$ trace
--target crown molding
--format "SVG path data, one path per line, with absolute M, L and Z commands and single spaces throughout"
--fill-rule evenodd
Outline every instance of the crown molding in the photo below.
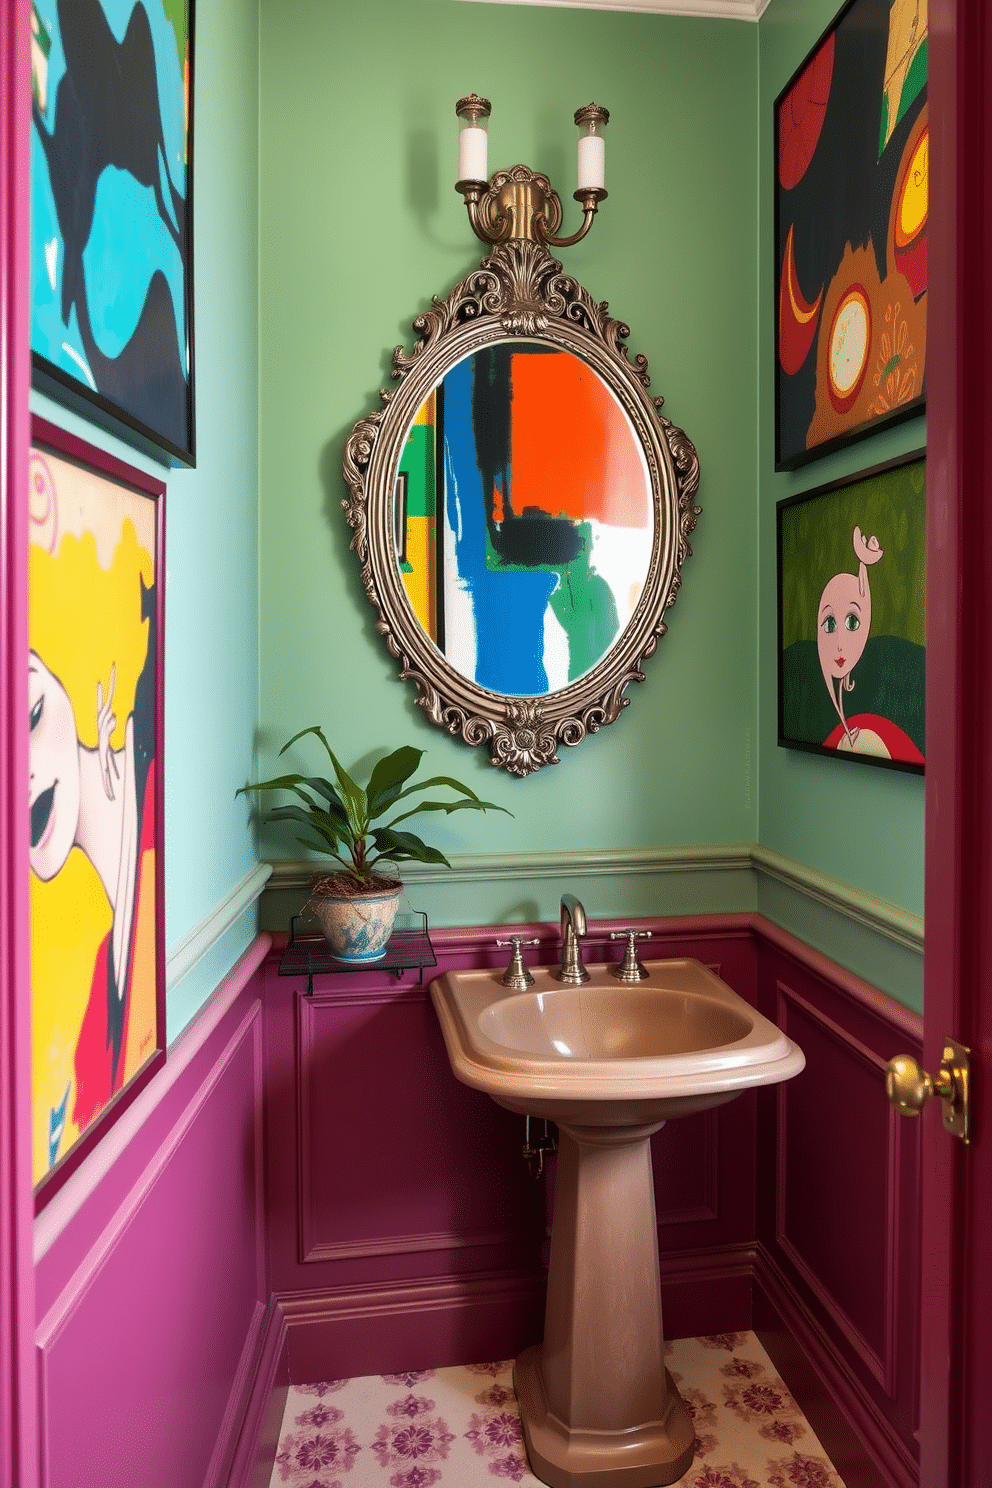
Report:
M 625 11 L 661 15 L 736 19 L 753 22 L 758 21 L 771 0 L 514 0 L 514 3 L 588 9 Z M 504 0 L 471 0 L 471 3 L 504 3 Z

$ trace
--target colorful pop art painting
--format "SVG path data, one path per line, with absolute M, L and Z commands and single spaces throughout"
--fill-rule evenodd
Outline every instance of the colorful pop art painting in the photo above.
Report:
M 459 674 L 500 695 L 537 697 L 561 690 L 597 666 L 632 617 L 641 595 L 651 557 L 654 515 L 650 480 L 640 442 L 620 402 L 593 369 L 572 353 L 538 342 L 498 342 L 459 361 L 425 401 L 411 429 L 401 463 L 396 505 L 405 500 L 405 543 L 397 542 L 406 593 L 423 628 Z
M 776 469 L 789 469 L 922 410 L 925 398 L 928 212 L 928 0 L 850 0 L 776 102 Z
M 29 468 L 29 709 L 33 1108 L 33 1177 L 40 1199 L 48 1197 L 164 1058 L 164 908 L 162 866 L 162 484 L 36 419 Z
M 779 692 L 779 744 L 793 748 L 922 773 L 925 765 L 925 461 L 920 451 L 859 474 L 778 503 Z
M 32 0 L 31 343 L 35 386 L 141 448 L 173 462 L 194 464 L 190 101 L 192 49 L 192 0 Z

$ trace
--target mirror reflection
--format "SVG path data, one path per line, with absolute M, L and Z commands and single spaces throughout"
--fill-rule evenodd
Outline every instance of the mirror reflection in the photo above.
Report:
M 460 675 L 493 693 L 535 698 L 557 692 L 590 672 L 605 657 L 634 614 L 650 569 L 655 519 L 651 481 L 643 449 L 626 411 L 607 383 L 579 356 L 545 341 L 516 339 L 491 343 L 456 362 L 428 394 L 409 428 L 400 460 L 393 505 L 396 555 L 407 597 L 421 627 Z

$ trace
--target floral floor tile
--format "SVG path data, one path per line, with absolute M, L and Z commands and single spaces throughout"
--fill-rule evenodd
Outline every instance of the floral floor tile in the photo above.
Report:
M 512 1360 L 290 1387 L 270 1488 L 478 1488 L 514 1484 L 524 1488 L 540 1488 L 526 1461 L 512 1381 Z M 683 1488 L 845 1488 L 753 1333 L 731 1333 L 668 1343 L 667 1364 L 693 1416 L 697 1431 L 695 1460 L 680 1482 Z

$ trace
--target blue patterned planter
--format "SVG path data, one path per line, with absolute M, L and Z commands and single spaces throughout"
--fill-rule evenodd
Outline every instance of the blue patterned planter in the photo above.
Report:
M 353 963 L 375 962 L 384 956 L 398 908 L 402 885 L 398 883 L 366 893 L 345 897 L 315 896 L 312 907 L 324 935 L 330 945 L 332 954 L 338 959 Z

